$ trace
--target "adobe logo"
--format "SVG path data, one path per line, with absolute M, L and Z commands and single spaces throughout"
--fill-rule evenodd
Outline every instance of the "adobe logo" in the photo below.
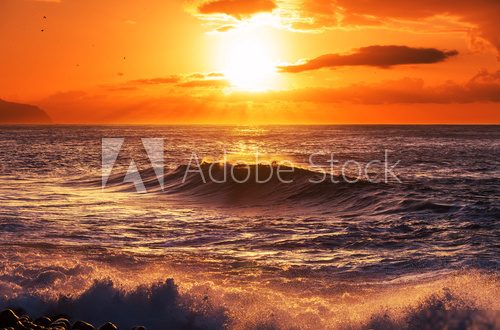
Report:
M 161 138 L 141 138 L 139 150 L 132 148 L 127 148 L 125 138 L 102 138 L 102 189 L 107 186 L 111 178 L 119 183 L 132 183 L 135 187 L 136 191 L 140 193 L 145 193 L 147 191 L 144 179 L 140 174 L 154 171 L 154 175 L 162 190 L 164 189 L 164 140 Z M 117 161 L 121 164 L 127 164 L 128 168 L 124 172 L 123 167 L 119 170 L 115 170 L 115 165 Z

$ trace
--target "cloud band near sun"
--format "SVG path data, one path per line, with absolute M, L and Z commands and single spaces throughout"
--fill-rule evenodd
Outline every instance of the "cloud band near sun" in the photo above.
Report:
M 320 69 L 323 68 L 332 68 L 344 66 L 362 66 L 389 67 L 398 65 L 413 64 L 430 64 L 444 61 L 450 57 L 458 55 L 458 52 L 454 50 L 450 51 L 444 51 L 433 48 L 415 48 L 404 46 L 376 46 L 378 45 L 360 48 L 349 54 L 328 54 L 304 62 L 300 64 L 279 67 L 280 72 L 293 73 Z
M 207 2 L 201 4 L 198 8 L 199 13 L 204 14 L 225 14 L 239 19 L 253 15 L 259 13 L 266 12 L 270 12 L 276 8 L 277 6 L 275 2 L 271 0 L 216 0 Z

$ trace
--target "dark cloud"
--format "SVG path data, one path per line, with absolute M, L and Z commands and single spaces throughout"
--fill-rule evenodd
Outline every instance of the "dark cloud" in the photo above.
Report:
M 452 56 L 456 56 L 458 51 L 444 51 L 432 48 L 415 48 L 404 46 L 370 46 L 358 49 L 354 52 L 346 55 L 338 54 L 330 54 L 321 56 L 301 64 L 279 67 L 281 72 L 294 73 L 325 68 L 332 68 L 342 66 L 365 66 L 388 67 L 407 64 L 429 64 L 441 62 Z
M 209 2 L 203 4 L 198 7 L 198 11 L 203 14 L 225 14 L 239 19 L 253 15 L 259 13 L 266 12 L 270 12 L 276 8 L 277 6 L 275 2 L 271 0 L 217 0 Z

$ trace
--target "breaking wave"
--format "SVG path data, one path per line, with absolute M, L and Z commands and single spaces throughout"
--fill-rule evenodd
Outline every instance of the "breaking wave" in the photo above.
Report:
M 363 180 L 357 180 L 351 177 L 335 176 L 297 167 L 258 164 L 246 165 L 237 165 L 213 163 L 204 163 L 197 167 L 191 167 L 183 165 L 159 178 L 153 169 L 138 172 L 147 192 L 180 197 L 194 201 L 215 203 L 252 205 L 256 204 L 271 205 L 298 202 L 303 205 L 342 204 L 345 209 L 354 208 L 372 207 L 385 191 L 381 186 L 387 184 L 376 184 Z M 125 174 L 110 175 L 106 183 L 107 188 L 122 192 L 136 192 L 137 188 L 134 183 L 124 183 Z M 87 181 L 91 186 L 100 185 L 101 181 Z
M 224 308 L 212 306 L 208 300 L 195 301 L 186 296 L 181 295 L 173 279 L 169 279 L 162 283 L 161 282 L 148 286 L 140 286 L 131 291 L 126 291 L 118 287 L 110 280 L 95 281 L 92 286 L 79 295 L 75 296 L 61 296 L 56 299 L 50 300 L 38 295 L 25 294 L 15 299 L 0 300 L 0 306 L 11 308 L 21 315 L 28 313 L 37 317 L 42 316 L 50 316 L 52 320 L 62 317 L 72 320 L 85 320 L 94 324 L 100 325 L 112 320 L 121 328 L 129 329 L 135 326 L 144 326 L 149 329 L 223 329 L 228 320 Z
M 472 273 L 457 275 L 451 279 L 380 286 L 375 285 L 359 290 L 354 287 L 350 290 L 332 294 L 328 298 L 315 295 L 303 287 L 299 292 L 281 288 L 271 289 L 256 283 L 252 286 L 217 286 L 212 282 L 207 286 L 181 291 L 173 279 L 127 288 L 122 287 L 110 279 L 98 279 L 81 292 L 71 295 L 61 295 L 50 298 L 47 294 L 52 285 L 45 286 L 45 290 L 24 291 L 14 297 L 0 297 L 0 308 L 11 308 L 21 315 L 27 313 L 35 317 L 44 315 L 53 318 L 63 317 L 72 320 L 83 320 L 99 325 L 111 321 L 123 329 L 141 325 L 151 330 L 174 329 L 316 329 L 390 329 L 496 329 L 500 324 L 500 313 L 496 310 L 495 295 L 498 291 L 497 280 L 487 275 Z
M 500 316 L 498 311 L 488 310 L 481 310 L 473 301 L 469 301 L 455 295 L 446 288 L 439 293 L 433 294 L 418 304 L 417 306 L 405 308 L 400 316 L 395 317 L 391 315 L 391 311 L 387 310 L 372 316 L 367 324 L 361 327 L 364 329 L 383 330 L 393 330 L 406 329 L 410 330 L 429 329 L 495 329 L 499 326 Z
M 337 214 L 360 214 L 383 215 L 427 213 L 439 216 L 445 214 L 466 215 L 468 211 L 454 201 L 446 201 L 434 198 L 432 193 L 436 182 L 428 181 L 427 186 L 416 185 L 411 182 L 399 184 L 392 182 L 372 182 L 365 179 L 314 171 L 304 168 L 262 164 L 242 165 L 215 163 L 202 163 L 198 168 L 182 165 L 160 177 L 152 169 L 136 172 L 148 193 L 166 196 L 186 202 L 234 206 L 256 206 L 315 207 L 328 211 L 334 209 Z M 132 182 L 127 182 L 125 173 L 111 175 L 106 182 L 107 190 L 130 193 L 137 192 L 138 187 Z M 101 186 L 102 180 L 86 180 L 83 184 L 92 187 Z M 476 211 L 471 208 L 470 216 L 477 216 Z M 82 179 L 77 184 L 82 185 Z

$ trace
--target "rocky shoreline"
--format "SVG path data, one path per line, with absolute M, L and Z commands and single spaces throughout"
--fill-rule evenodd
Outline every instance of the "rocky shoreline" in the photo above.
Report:
M 62 316 L 50 317 L 46 316 L 40 317 L 34 320 L 29 316 L 27 315 L 18 316 L 13 310 L 9 309 L 0 312 L 0 329 L 27 330 L 103 330 L 116 330 L 119 328 L 115 324 L 108 322 L 97 328 L 93 325 L 87 322 L 80 320 L 71 323 L 66 316 Z M 131 329 L 132 330 L 146 330 L 146 328 L 142 326 L 138 326 Z

